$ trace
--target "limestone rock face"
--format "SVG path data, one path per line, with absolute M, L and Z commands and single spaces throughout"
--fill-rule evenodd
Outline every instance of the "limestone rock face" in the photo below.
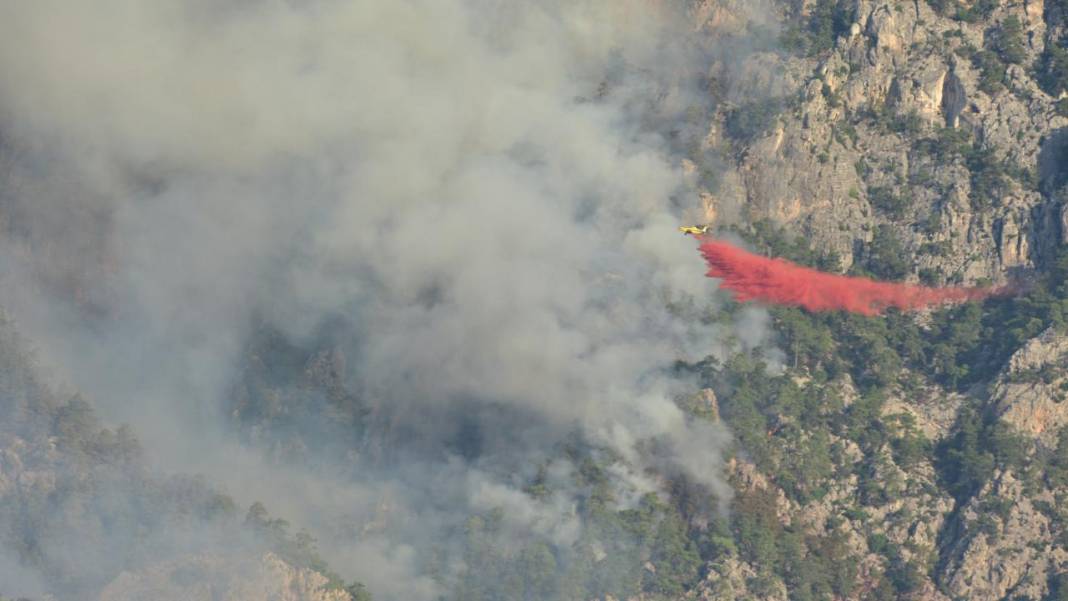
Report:
M 915 420 L 916 426 L 929 440 L 938 440 L 945 436 L 951 429 L 956 419 L 958 409 L 965 400 L 963 395 L 956 393 L 949 393 L 933 387 L 919 391 L 913 396 L 906 398 L 895 397 L 888 399 L 884 409 L 884 415 L 904 414 L 910 416 Z
M 1012 425 L 1019 431 L 1038 438 L 1049 448 L 1055 447 L 1059 430 L 1068 424 L 1068 376 L 1065 369 L 1068 364 L 1068 336 L 1051 328 L 1038 337 L 1029 341 L 1011 357 L 1007 368 L 993 388 L 993 403 L 1002 420 Z
M 815 247 L 838 254 L 843 271 L 864 258 L 864 249 L 879 226 L 886 226 L 901 242 L 911 258 L 912 279 L 923 273 L 939 282 L 1005 281 L 1012 270 L 1028 269 L 1063 238 L 1063 205 L 1054 186 L 1039 192 L 1031 178 L 1041 174 L 1040 157 L 1048 141 L 1057 138 L 1068 123 L 1056 110 L 1056 100 L 1041 90 L 1030 67 L 1043 49 L 1047 26 L 1042 2 L 1003 3 L 985 20 L 969 23 L 936 13 L 926 1 L 904 3 L 888 0 L 857 0 L 854 25 L 837 39 L 831 51 L 808 58 L 763 55 L 747 59 L 766 73 L 778 73 L 778 81 L 753 85 L 745 67 L 736 68 L 737 87 L 753 98 L 777 89 L 786 107 L 763 134 L 734 156 L 716 194 L 717 211 L 703 211 L 707 218 L 725 223 L 765 219 L 810 239 Z M 1008 64 L 1002 82 L 995 85 L 968 55 L 987 47 L 997 25 L 1010 16 L 1023 23 L 1026 59 L 1020 64 Z M 919 141 L 936 139 L 945 127 L 956 130 L 1010 174 L 993 192 L 961 156 L 934 156 Z M 715 118 L 706 143 L 710 148 L 723 147 L 722 122 Z M 889 209 L 879 198 L 900 198 L 900 207 Z
M 944 573 L 946 589 L 956 598 L 983 599 L 1001 599 L 1011 592 L 1018 597 L 1041 599 L 1045 593 L 1048 576 L 1065 563 L 1068 553 L 1053 544 L 1049 520 L 1024 492 L 1022 483 L 1010 473 L 1002 473 L 985 487 L 963 510 L 963 531 L 954 544 Z M 990 512 L 979 509 L 991 504 L 998 506 L 997 517 L 990 519 Z
M 270 552 L 259 557 L 199 555 L 171 561 L 132 573 L 123 573 L 104 589 L 99 598 L 101 601 L 350 601 L 351 597 L 343 590 L 326 590 L 327 579 L 317 572 L 292 566 Z
M 748 563 L 732 557 L 711 565 L 706 578 L 686 597 L 687 601 L 732 601 L 738 599 L 751 599 L 755 601 L 785 601 L 789 598 L 785 585 L 780 581 L 767 582 L 751 588 L 757 576 L 756 571 Z

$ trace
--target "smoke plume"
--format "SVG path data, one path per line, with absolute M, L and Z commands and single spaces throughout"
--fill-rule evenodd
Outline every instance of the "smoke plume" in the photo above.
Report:
M 714 283 L 691 275 L 696 259 L 673 229 L 695 196 L 666 132 L 684 129 L 684 118 L 708 107 L 689 81 L 704 59 L 685 42 L 694 28 L 673 5 L 643 0 L 500 2 L 486 0 L 140 1 L 0 3 L 0 224 L 0 299 L 56 374 L 87 395 L 107 421 L 131 423 L 157 469 L 203 473 L 244 507 L 256 500 L 314 534 L 335 571 L 366 583 L 380 599 L 437 599 L 462 565 L 456 561 L 428 569 L 432 549 L 449 548 L 469 515 L 503 507 L 505 532 L 546 540 L 563 556 L 585 526 L 576 515 L 575 460 L 559 455 L 574 437 L 614 458 L 606 478 L 620 507 L 664 486 L 656 473 L 681 473 L 727 500 L 721 452 L 729 437 L 721 425 L 692 421 L 675 401 L 695 387 L 669 368 L 675 361 L 722 353 L 727 338 L 763 344 L 765 317 L 749 310 L 733 325 L 699 319 L 713 298 Z M 551 491 L 535 499 L 523 490 L 538 476 Z M 747 52 L 744 41 L 723 54 L 738 58 Z M 328 374 L 334 388 L 317 389 L 318 374 Z M 248 381 L 262 371 L 263 393 Z
M 878 315 L 890 307 L 904 311 L 916 310 L 947 303 L 956 303 L 980 299 L 1007 292 L 1006 288 L 949 287 L 937 288 L 889 282 L 881 282 L 862 277 L 850 277 L 825 273 L 798 265 L 780 258 L 769 258 L 753 254 L 723 241 L 706 238 L 701 238 L 700 250 L 708 265 L 708 277 L 722 279 L 721 287 L 731 292 L 736 300 L 742 302 L 756 300 L 782 305 L 799 306 L 811 311 L 827 311 L 840 310 L 866 315 Z

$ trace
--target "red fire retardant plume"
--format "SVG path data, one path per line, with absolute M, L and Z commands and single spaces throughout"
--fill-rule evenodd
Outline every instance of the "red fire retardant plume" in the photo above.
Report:
M 721 287 L 731 291 L 735 299 L 740 302 L 756 300 L 783 305 L 799 306 L 811 311 L 843 310 L 864 315 L 878 315 L 891 306 L 904 311 L 918 309 L 944 303 L 953 303 L 980 299 L 1002 292 L 1006 289 L 950 287 L 935 288 L 899 283 L 882 282 L 860 277 L 850 277 L 825 273 L 803 267 L 782 259 L 768 258 L 750 253 L 723 241 L 701 238 L 700 250 L 709 266 L 708 276 L 722 279 Z

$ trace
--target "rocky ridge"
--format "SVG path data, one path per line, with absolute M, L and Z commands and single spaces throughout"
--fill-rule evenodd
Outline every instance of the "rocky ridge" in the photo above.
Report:
M 859 0 L 850 2 L 805 2 L 799 10 L 778 2 L 786 39 L 792 26 L 806 27 L 829 5 L 850 18 L 836 25 L 830 46 L 816 51 L 783 52 L 779 47 L 756 52 L 741 65 L 714 64 L 709 77 L 719 101 L 700 151 L 687 161 L 694 169 L 714 155 L 727 166 L 715 181 L 698 192 L 704 221 L 743 229 L 764 221 L 807 239 L 815 250 L 836 259 L 839 270 L 938 284 L 1017 281 L 1042 268 L 1061 249 L 1068 226 L 1063 171 L 1068 123 L 1060 97 L 1046 92 L 1035 73 L 1047 44 L 1056 44 L 1064 30 L 1060 3 L 1031 0 L 996 3 L 981 15 L 974 3 Z M 1024 344 L 987 384 L 962 391 L 927 385 L 894 388 L 880 411 L 886 423 L 909 424 L 935 449 L 950 445 L 973 408 L 988 425 L 984 435 L 1004 436 L 1022 449 L 1011 467 L 999 468 L 975 490 L 950 494 L 945 487 L 946 460 L 933 453 L 905 468 L 888 449 L 875 457 L 872 474 L 889 493 L 887 502 L 864 502 L 863 484 L 853 477 L 836 481 L 819 500 L 795 501 L 751 463 L 735 463 L 737 489 L 764 492 L 774 498 L 780 527 L 817 538 L 840 534 L 857 560 L 858 584 L 842 599 L 881 598 L 879 574 L 892 578 L 912 599 L 1048 599 L 1058 592 L 1056 581 L 1068 570 L 1063 524 L 1064 483 L 1051 476 L 1061 434 L 1068 425 L 1068 339 L 1062 327 L 1051 327 Z M 779 599 L 788 596 L 784 583 L 735 554 L 709 565 L 704 579 L 688 599 Z M 739 27 L 726 17 L 731 3 L 706 0 L 693 13 L 699 28 Z M 879 273 L 879 248 L 890 238 L 903 261 L 893 273 Z M 1018 35 L 1019 47 L 1005 49 L 1006 30 Z M 777 73 L 774 86 L 752 73 Z M 848 450 L 851 441 L 832 437 L 831 444 Z M 738 115 L 767 118 L 754 127 Z
M 1068 122 L 1056 109 L 1056 99 L 1043 92 L 1026 67 L 1041 54 L 1047 32 L 1042 2 L 1005 3 L 973 24 L 939 15 L 927 2 L 863 1 L 848 3 L 853 20 L 828 52 L 812 57 L 782 56 L 773 51 L 755 54 L 742 68 L 724 66 L 712 76 L 734 80 L 726 86 L 736 98 L 762 97 L 770 90 L 748 75 L 755 71 L 781 72 L 783 110 L 760 135 L 739 149 L 729 130 L 730 111 L 740 103 L 727 99 L 704 140 L 704 152 L 725 153 L 730 165 L 718 189 L 705 192 L 706 218 L 735 214 L 746 221 L 768 220 L 806 234 L 818 248 L 836 252 L 844 270 L 861 261 L 879 226 L 889 226 L 915 260 L 907 268 L 912 277 L 925 270 L 949 281 L 1003 280 L 1014 268 L 1032 268 L 1045 249 L 1059 241 L 1063 210 L 1056 189 L 1036 189 L 1032 180 L 1039 177 L 1040 155 L 1052 149 Z M 923 141 L 938 136 L 949 129 L 990 153 L 989 161 L 1003 161 L 1013 175 L 999 185 L 992 203 L 975 197 L 982 193 L 964 161 L 951 150 L 937 157 Z M 1009 64 L 996 89 L 984 85 L 984 73 L 966 56 L 988 46 L 993 29 L 1011 16 L 1022 23 L 1025 45 L 1020 64 Z
M 121 574 L 102 591 L 99 601 L 202 601 L 229 600 L 237 601 L 254 599 L 266 601 L 350 601 L 350 595 L 341 589 L 328 590 L 326 577 L 310 569 L 293 567 L 272 553 L 268 553 L 259 558 L 244 556 L 197 555 L 183 558 L 147 568 L 138 572 Z

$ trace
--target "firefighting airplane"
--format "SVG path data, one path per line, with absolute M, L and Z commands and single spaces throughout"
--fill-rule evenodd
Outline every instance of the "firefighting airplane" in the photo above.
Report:
M 707 224 L 703 226 L 680 226 L 678 229 L 681 233 L 690 235 L 697 236 L 707 233 L 709 227 Z

